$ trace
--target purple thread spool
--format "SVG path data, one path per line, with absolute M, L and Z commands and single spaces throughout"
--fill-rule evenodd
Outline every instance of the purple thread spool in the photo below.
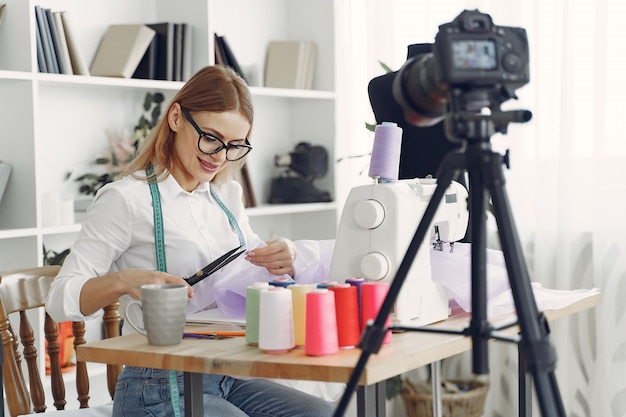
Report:
M 398 127 L 396 123 L 390 122 L 384 122 L 376 127 L 369 171 L 369 176 L 384 182 L 391 182 L 398 180 L 399 165 L 402 136 L 402 128 Z

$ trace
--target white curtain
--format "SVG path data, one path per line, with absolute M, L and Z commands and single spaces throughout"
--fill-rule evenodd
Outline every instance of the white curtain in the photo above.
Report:
M 366 181 L 368 158 L 348 158 L 371 151 L 373 134 L 365 129 L 364 123 L 374 121 L 367 95 L 367 82 L 384 72 L 377 61 L 384 62 L 396 71 L 405 60 L 407 44 L 433 42 L 439 24 L 450 22 L 464 9 L 477 9 L 490 15 L 496 25 L 524 27 L 527 31 L 530 47 L 531 82 L 517 91 L 519 99 L 505 102 L 504 109 L 529 109 L 534 118 L 526 124 L 510 124 L 508 134 L 493 136 L 492 143 L 497 151 L 511 150 L 511 169 L 506 172 L 508 192 L 532 279 L 547 287 L 566 290 L 597 287 L 602 291 L 602 304 L 595 309 L 553 323 L 551 340 L 558 350 L 557 378 L 568 416 L 584 417 L 626 417 L 626 288 L 626 245 L 622 233 L 626 234 L 626 186 L 623 179 L 626 166 L 626 136 L 624 132 L 626 89 L 626 3 L 618 0 L 509 0 L 505 1 L 423 0 L 336 0 L 336 26 L 338 74 L 336 84 L 340 117 L 338 157 L 343 158 L 339 166 L 340 190 L 346 191 L 359 182 Z M 517 411 L 516 349 L 490 344 L 491 387 L 485 416 L 511 416 Z

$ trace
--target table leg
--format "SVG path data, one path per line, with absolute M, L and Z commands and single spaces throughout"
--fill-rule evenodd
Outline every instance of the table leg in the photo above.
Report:
M 528 373 L 524 354 L 520 346 L 518 344 L 518 389 L 519 417 L 531 417 L 532 413 L 532 379 L 530 374 Z
M 383 381 L 378 383 L 366 386 L 359 386 L 357 390 L 357 417 L 386 417 L 386 382 Z
M 442 399 L 441 386 L 442 388 L 441 379 L 441 361 L 436 361 L 430 364 L 431 370 L 431 382 L 432 386 L 433 398 L 432 407 L 433 417 L 442 417 Z
M 184 395 L 185 417 L 204 417 L 203 402 L 203 387 L 202 374 L 200 373 L 184 372 Z

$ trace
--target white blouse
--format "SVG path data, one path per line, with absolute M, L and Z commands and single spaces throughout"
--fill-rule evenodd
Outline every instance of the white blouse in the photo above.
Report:
M 148 183 L 128 176 L 102 187 L 88 211 L 81 229 L 58 275 L 53 282 L 46 304 L 50 315 L 58 321 L 87 319 L 80 312 L 79 298 L 82 287 L 88 279 L 114 271 L 129 269 L 157 270 L 152 202 Z M 229 223 L 226 213 L 211 196 L 209 183 L 204 183 L 191 193 L 183 190 L 171 174 L 158 184 L 161 200 L 167 273 L 183 277 L 190 276 L 218 257 L 239 245 L 239 238 Z M 208 279 L 194 286 L 195 295 L 190 305 L 190 311 L 200 310 L 216 302 L 221 307 L 220 299 L 212 293 L 234 293 L 244 297 L 241 288 L 251 281 L 270 280 L 276 277 L 263 268 L 252 265 L 241 255 L 230 267 L 239 276 L 246 271 L 245 280 L 228 275 L 228 267 L 216 274 L 215 279 Z M 295 267 L 295 274 L 297 282 L 320 282 L 326 280 L 335 241 L 295 241 L 297 252 Z M 248 250 L 265 244 L 252 230 L 242 202 L 242 190 L 240 184 L 233 180 L 213 189 L 235 218 L 244 237 Z M 231 292 L 228 287 L 232 284 L 238 284 Z M 240 300 L 233 308 L 240 308 Z M 100 316 L 100 311 L 91 317 Z

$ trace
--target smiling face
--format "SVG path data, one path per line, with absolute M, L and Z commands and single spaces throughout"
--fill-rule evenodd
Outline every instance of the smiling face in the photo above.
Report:
M 184 117 L 180 105 L 176 103 L 171 107 L 168 117 L 170 128 L 176 136 L 174 140 L 174 149 L 175 155 L 170 171 L 181 187 L 190 193 L 201 183 L 210 181 L 231 162 L 226 159 L 226 149 L 213 154 L 203 154 L 198 147 L 199 135 L 190 122 Z M 238 111 L 215 112 L 201 111 L 190 113 L 194 121 L 202 131 L 218 138 L 226 144 L 243 144 L 251 129 L 250 122 Z

